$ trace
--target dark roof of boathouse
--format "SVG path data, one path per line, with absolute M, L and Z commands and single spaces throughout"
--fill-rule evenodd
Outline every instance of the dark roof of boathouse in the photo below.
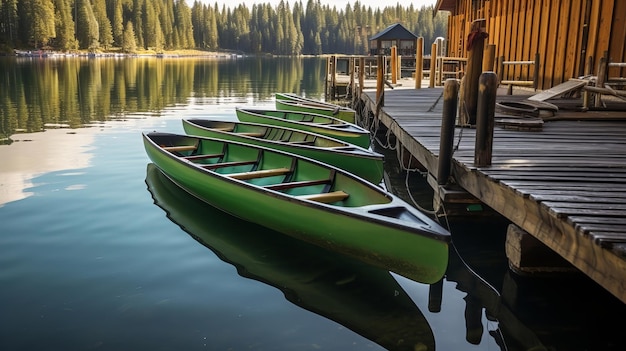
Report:
M 416 35 L 407 29 L 400 23 L 395 24 L 391 25 L 386 28 L 378 33 L 371 37 L 370 40 L 383 39 L 387 39 L 410 40 L 414 40 L 418 37 Z

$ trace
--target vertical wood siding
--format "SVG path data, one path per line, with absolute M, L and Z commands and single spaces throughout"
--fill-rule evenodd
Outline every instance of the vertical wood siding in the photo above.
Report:
M 547 89 L 575 77 L 587 74 L 595 74 L 601 57 L 608 52 L 610 62 L 626 62 L 626 0 L 456 0 L 456 7 L 449 18 L 447 55 L 455 57 L 467 57 L 465 47 L 470 28 L 471 22 L 480 18 L 486 18 L 486 30 L 489 36 L 485 43 L 496 45 L 496 57 L 503 57 L 507 61 L 531 61 L 539 53 L 539 66 L 538 89 Z M 533 68 L 525 66 L 506 66 L 504 74 L 505 79 L 516 80 L 532 80 Z M 609 76 L 626 76 L 626 69 L 616 67 L 609 70 Z

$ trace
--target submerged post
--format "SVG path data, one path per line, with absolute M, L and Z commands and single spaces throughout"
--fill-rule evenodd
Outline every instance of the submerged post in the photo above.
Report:
M 459 84 L 456 79 L 446 79 L 444 86 L 444 96 L 442 118 L 441 131 L 437 175 L 437 181 L 438 185 L 446 185 L 450 176 L 451 170 L 451 165 L 453 149 L 454 133 L 455 124 L 457 109 Z
M 423 42 L 424 38 L 420 36 L 417 40 L 416 52 L 415 71 L 414 73 L 415 77 L 415 89 L 420 89 L 422 84 L 423 70 Z
M 495 109 L 498 81 L 497 75 L 493 72 L 485 72 L 480 75 L 478 92 L 476 132 L 474 164 L 479 167 L 491 165 L 493 141 L 493 135 L 495 120 Z

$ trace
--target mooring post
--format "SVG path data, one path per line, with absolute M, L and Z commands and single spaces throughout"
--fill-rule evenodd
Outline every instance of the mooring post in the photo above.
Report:
M 384 76 L 386 68 L 383 55 L 378 55 L 377 60 L 377 73 L 376 96 L 376 107 L 377 109 L 384 104 L 384 82 L 385 78 Z
M 484 45 L 484 40 L 489 36 L 484 30 L 486 19 L 477 19 L 472 24 L 472 30 L 468 36 L 467 45 L 468 57 L 467 68 L 467 72 L 464 77 L 463 82 L 464 86 L 460 104 L 459 118 L 462 125 L 475 125 L 476 121 L 477 94 L 479 77 L 482 72 Z
M 416 54 L 415 69 L 414 76 L 415 74 L 415 89 L 421 89 L 423 73 L 423 42 L 424 38 L 420 36 L 417 40 Z
M 438 43 L 434 42 L 431 47 L 430 63 L 429 84 L 429 88 L 434 88 L 435 86 L 436 79 L 437 55 L 437 44 Z
M 350 80 L 348 88 L 346 90 L 346 98 L 351 98 L 354 96 L 355 76 L 355 65 L 356 59 L 352 57 L 352 58 L 349 59 L 349 76 Z
M 360 56 L 359 61 L 359 77 L 358 82 L 359 80 L 359 85 L 358 96 L 360 97 L 363 91 L 365 71 L 365 58 Z
M 483 72 L 492 71 L 494 71 L 495 67 L 495 61 L 496 45 L 494 44 L 487 44 L 485 50 L 483 62 Z
M 391 70 L 391 78 L 392 84 L 396 84 L 397 82 L 397 62 L 398 58 L 397 51 L 397 47 L 392 45 L 391 50 L 391 64 L 390 62 Z
M 438 185 L 446 185 L 450 176 L 451 170 L 451 165 L 453 149 L 454 133 L 455 123 L 457 111 L 459 83 L 456 79 L 446 79 L 444 86 L 444 95 L 441 130 L 437 175 L 437 181 Z
M 476 122 L 476 132 L 475 149 L 474 164 L 479 167 L 491 165 L 493 142 L 493 136 L 495 120 L 495 109 L 498 81 L 497 75 L 493 72 L 485 72 L 480 75 L 478 94 Z

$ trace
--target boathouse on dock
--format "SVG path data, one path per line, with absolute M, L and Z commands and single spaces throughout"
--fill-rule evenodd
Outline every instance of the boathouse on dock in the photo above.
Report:
M 389 26 L 369 39 L 370 43 L 370 54 L 374 56 L 379 55 L 387 56 L 391 55 L 391 48 L 396 46 L 398 55 L 403 56 L 415 56 L 415 50 L 418 37 L 398 22 Z
M 448 25 L 447 50 L 449 56 L 464 57 L 470 36 L 472 22 L 479 19 L 485 19 L 484 29 L 488 35 L 485 41 L 487 50 L 495 50 L 495 60 L 487 70 L 502 71 L 498 73 L 501 80 L 509 81 L 517 85 L 533 86 L 541 90 L 547 89 L 581 76 L 596 75 L 603 57 L 608 62 L 626 62 L 626 1 L 619 0 L 453 0 L 438 0 L 434 9 L 441 11 L 449 11 Z M 608 66 L 608 77 L 626 77 L 626 67 Z

